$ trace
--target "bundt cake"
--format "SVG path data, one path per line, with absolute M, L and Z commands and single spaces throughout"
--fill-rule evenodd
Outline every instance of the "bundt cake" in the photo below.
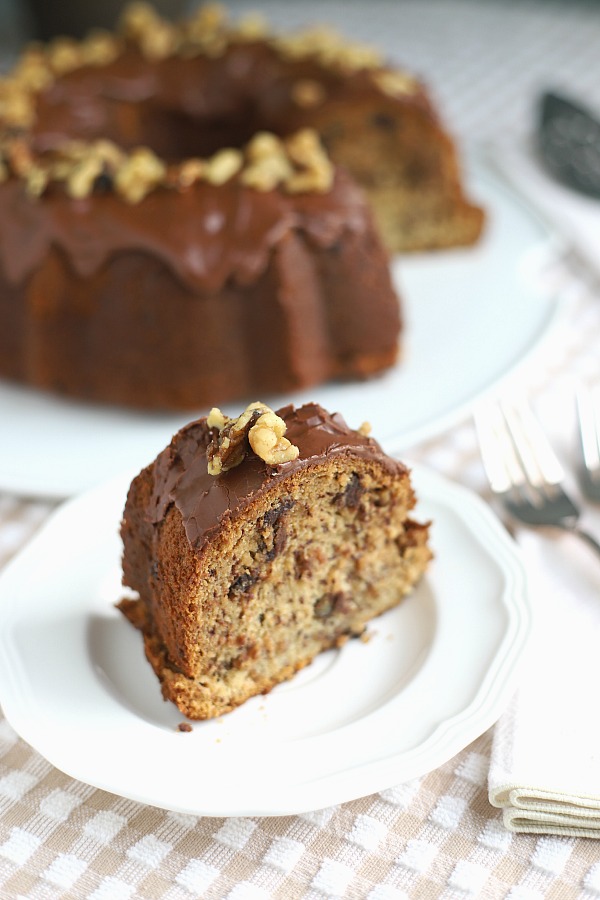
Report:
M 389 367 L 397 358 L 400 318 L 383 248 L 360 190 L 366 192 L 389 246 L 406 250 L 474 242 L 481 228 L 482 212 L 463 197 L 455 150 L 420 82 L 407 74 L 385 66 L 375 53 L 319 30 L 283 38 L 268 34 L 254 18 L 230 25 L 219 7 L 206 7 L 178 26 L 162 21 L 146 4 L 133 4 L 118 35 L 96 32 L 80 42 L 64 39 L 26 50 L 12 72 L 0 82 L 0 375 L 78 397 L 145 408 L 195 408 L 257 393 L 284 392 L 336 377 L 364 377 Z
M 350 637 L 362 634 L 368 620 L 397 605 L 421 577 L 430 559 L 427 524 L 419 524 L 409 517 L 416 500 L 406 466 L 384 454 L 365 427 L 352 431 L 338 413 L 332 415 L 316 404 L 272 410 L 255 402 L 237 419 L 228 419 L 217 410 L 183 428 L 156 460 L 137 476 L 130 487 L 123 518 L 123 583 L 140 595 L 118 604 L 129 620 L 143 632 L 146 654 L 160 681 L 163 695 L 191 719 L 207 719 L 229 711 L 249 698 L 268 691 L 306 665 L 322 650 L 342 645 Z
M 54 187 L 38 202 L 28 197 L 14 178 L 0 187 L 0 254 L 0 374 L 78 397 L 149 409 L 203 408 L 214 397 L 221 403 L 256 392 L 281 393 L 337 377 L 365 377 L 392 365 L 397 358 L 400 310 L 383 249 L 361 193 L 342 171 L 333 176 L 325 159 L 325 172 L 332 180 L 326 191 L 316 190 L 290 194 L 282 185 L 265 192 L 248 186 L 241 180 L 252 164 L 222 184 L 197 180 L 185 190 L 152 191 L 141 203 L 126 203 L 112 191 L 75 201 Z M 319 147 L 305 131 L 288 141 L 272 159 L 276 168 L 297 147 L 307 145 L 315 157 L 314 180 L 321 178 Z M 223 152 L 208 162 L 216 172 L 231 167 L 239 151 Z M 308 183 L 312 171 L 308 166 L 291 172 Z M 263 133 L 251 143 L 249 150 L 272 141 Z

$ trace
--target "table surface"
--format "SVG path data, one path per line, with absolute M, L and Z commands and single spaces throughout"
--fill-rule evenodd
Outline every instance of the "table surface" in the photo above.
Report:
M 485 733 L 444 766 L 419 779 L 338 807 L 282 818 L 204 818 L 170 813 L 114 796 L 73 780 L 51 766 L 15 734 L 0 712 L 0 898 L 155 898 L 226 897 L 238 900 L 340 897 L 385 900 L 407 897 L 561 898 L 600 897 L 600 843 L 593 840 L 509 834 L 487 797 L 487 774 L 492 732 Z M 316 19 L 334 23 L 351 35 L 380 45 L 395 59 L 420 73 L 430 85 L 448 124 L 465 148 L 502 140 L 519 140 L 528 135 L 540 90 L 550 87 L 570 91 L 600 109 L 600 3 L 443 0 L 348 3 L 260 4 L 275 24 L 294 25 Z M 582 270 L 563 273 L 570 290 L 569 314 L 558 343 L 523 374 L 531 393 L 550 409 L 553 387 L 566 376 L 600 380 L 600 310 L 592 281 Z M 411 456 L 488 497 L 472 423 L 467 421 L 410 452 Z M 0 567 L 24 546 L 54 507 L 40 500 L 0 495 Z M 253 8 L 259 4 L 234 3 L 233 9 Z

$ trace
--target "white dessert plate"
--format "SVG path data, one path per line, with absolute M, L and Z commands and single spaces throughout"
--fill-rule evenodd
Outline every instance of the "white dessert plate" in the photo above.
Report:
M 406 324 L 402 361 L 384 376 L 365 383 L 329 384 L 292 395 L 258 398 L 273 406 L 316 400 L 331 411 L 341 411 L 354 428 L 368 419 L 377 438 L 388 450 L 403 451 L 453 425 L 468 414 L 472 404 L 525 361 L 551 331 L 561 305 L 557 298 L 550 295 L 541 272 L 555 249 L 554 239 L 542 223 L 479 163 L 470 179 L 470 192 L 486 207 L 489 219 L 483 240 L 477 247 L 408 257 L 394 263 L 394 276 L 403 297 Z M 147 465 L 181 425 L 207 410 L 171 415 L 152 415 L 72 402 L 0 381 L 0 489 L 28 495 L 63 497 L 79 492 L 127 468 Z M 228 408 L 228 412 L 240 412 L 243 402 Z
M 497 720 L 513 691 L 517 666 L 529 633 L 530 613 L 523 565 L 516 547 L 488 507 L 475 495 L 426 469 L 415 466 L 413 474 L 419 497 L 418 518 L 433 520 L 432 539 L 435 558 L 419 588 L 397 608 L 371 623 L 368 642 L 357 640 L 323 654 L 290 681 L 217 720 L 193 724 L 190 734 L 176 730 L 183 717 L 172 704 L 162 700 L 158 682 L 144 656 L 141 637 L 113 606 L 121 596 L 119 522 L 129 478 L 119 478 L 64 504 L 18 557 L 0 574 L 0 705 L 15 730 L 55 766 L 71 776 L 102 789 L 154 806 L 200 815 L 286 815 L 326 807 L 392 787 L 434 769 L 461 750 Z

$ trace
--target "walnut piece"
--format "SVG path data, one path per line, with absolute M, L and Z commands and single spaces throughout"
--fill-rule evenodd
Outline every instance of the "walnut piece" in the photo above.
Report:
M 257 162 L 263 159 L 268 159 L 285 153 L 284 145 L 281 138 L 270 132 L 266 131 L 259 131 L 251 138 L 246 147 L 246 155 L 251 162 Z
M 47 186 L 48 182 L 48 173 L 43 169 L 36 165 L 32 165 L 25 175 L 25 182 L 26 192 L 31 196 L 36 197 L 41 195 Z
M 145 58 L 152 62 L 157 62 L 168 58 L 174 55 L 177 45 L 178 37 L 174 26 L 164 21 L 159 20 L 154 26 L 143 33 L 138 39 L 140 49 Z
M 119 42 L 113 34 L 102 29 L 93 29 L 85 38 L 81 44 L 81 50 L 82 62 L 87 65 L 100 67 L 111 63 L 117 58 L 121 51 L 121 46 Z
M 208 183 L 216 186 L 220 186 L 229 180 L 242 168 L 243 162 L 243 157 L 239 150 L 231 148 L 227 148 L 217 152 L 209 159 L 205 162 L 204 177 Z
M 291 177 L 294 171 L 288 157 L 284 143 L 276 136 L 268 132 L 259 132 L 251 139 L 246 148 L 247 163 L 240 177 L 241 183 L 260 191 L 267 191 L 272 190 L 283 181 Z
M 77 164 L 66 180 L 66 190 L 70 197 L 77 198 L 83 198 L 90 195 L 92 192 L 95 180 L 103 172 L 103 164 L 101 158 L 90 155 L 88 158 Z
M 227 423 L 227 418 L 219 408 L 213 407 L 211 410 L 207 419 L 207 424 L 209 428 L 216 428 L 221 432 Z
M 29 146 L 24 140 L 16 139 L 8 143 L 7 148 L 7 158 L 12 172 L 25 179 L 34 164 L 34 158 L 31 150 Z
M 393 97 L 398 96 L 414 94 L 418 87 L 418 82 L 409 74 L 400 70 L 380 70 L 371 72 L 370 76 L 373 81 L 382 92 Z
M 143 0 L 139 0 L 139 2 L 132 2 L 127 5 L 121 15 L 118 25 L 120 31 L 128 38 L 134 40 L 142 38 L 146 34 L 160 21 L 159 16 L 151 5 Z
M 312 79 L 300 79 L 292 86 L 291 93 L 292 101 L 298 106 L 304 109 L 308 109 L 318 106 L 324 101 L 326 94 L 325 89 L 321 83 Z
M 31 43 L 25 50 L 13 69 L 10 78 L 24 90 L 35 92 L 43 90 L 52 82 L 54 77 L 50 69 L 43 46 Z
M 7 79 L 0 83 L 0 118 L 8 127 L 26 128 L 32 125 L 35 118 L 34 103 L 31 93 L 14 80 Z
M 47 56 L 48 62 L 54 74 L 59 76 L 75 70 L 81 66 L 83 61 L 79 43 L 74 39 L 67 37 L 57 37 L 49 45 L 47 51 Z
M 207 449 L 208 471 L 210 475 L 217 476 L 240 464 L 250 449 L 269 465 L 275 466 L 296 459 L 300 451 L 284 436 L 286 429 L 286 423 L 268 407 L 260 402 L 256 402 L 249 405 L 239 417 L 234 419 L 225 415 L 217 408 L 212 408 L 206 422 L 213 431 L 212 439 Z
M 289 193 L 312 192 L 327 192 L 332 187 L 334 176 L 334 168 L 324 148 L 316 131 L 307 128 L 299 131 L 288 138 L 285 143 L 289 159 L 300 168 L 285 181 L 285 188 Z
M 141 147 L 134 150 L 115 174 L 115 186 L 119 194 L 129 203 L 136 204 L 145 198 L 162 180 L 166 171 L 166 166 L 151 150 L 145 147 Z
M 369 45 L 346 41 L 337 31 L 325 26 L 318 26 L 287 36 L 276 37 L 272 41 L 273 45 L 284 58 L 295 60 L 313 58 L 327 67 L 344 71 L 356 71 L 360 69 L 368 69 L 381 66 L 382 58 L 380 53 Z
M 239 19 L 232 32 L 234 38 L 239 42 L 252 42 L 258 40 L 267 38 L 269 31 L 268 24 L 264 17 L 259 13 L 249 13 Z
M 215 430 L 211 441 L 207 448 L 208 473 L 214 476 L 219 475 L 240 464 L 249 450 L 248 432 L 260 415 L 269 409 L 264 404 L 257 402 L 249 405 L 238 418 L 231 418 L 225 415 L 217 408 L 212 409 L 207 420 L 207 425 Z
M 179 185 L 183 187 L 188 187 L 202 178 L 206 168 L 206 164 L 204 160 L 197 158 L 190 158 L 180 163 L 177 179 Z
M 228 22 L 227 10 L 219 3 L 210 3 L 200 6 L 193 16 L 183 23 L 181 27 L 182 37 L 181 48 L 185 55 L 192 56 L 198 53 L 214 58 L 222 55 L 228 44 L 228 35 L 226 30 Z
M 274 466 L 297 459 L 299 455 L 299 448 L 291 443 L 284 435 L 287 427 L 284 421 L 271 410 L 262 414 L 250 429 L 248 434 L 250 445 L 255 453 L 269 465 Z

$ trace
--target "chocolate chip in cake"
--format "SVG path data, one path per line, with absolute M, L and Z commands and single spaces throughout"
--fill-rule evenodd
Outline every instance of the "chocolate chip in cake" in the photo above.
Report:
M 392 116 L 381 112 L 377 112 L 372 116 L 371 120 L 374 125 L 381 130 L 387 131 L 391 131 L 395 130 L 396 122 Z
M 235 594 L 244 593 L 258 581 L 258 574 L 251 572 L 244 572 L 233 581 L 229 589 L 229 597 Z
M 296 550 L 294 553 L 294 557 L 295 575 L 296 579 L 300 579 L 305 574 L 310 576 L 313 567 L 310 559 L 307 555 L 304 550 Z
M 342 508 L 357 509 L 359 505 L 360 499 L 364 491 L 359 477 L 356 473 L 352 473 L 344 490 L 343 493 L 337 495 L 335 499 L 337 504 Z
M 287 540 L 287 531 L 284 523 L 280 521 L 274 529 L 273 545 L 271 549 L 266 552 L 265 557 L 267 561 L 271 561 L 277 556 L 281 554 L 285 548 Z
M 267 542 L 263 544 L 265 551 L 265 560 L 270 561 L 282 553 L 285 548 L 287 541 L 287 530 L 285 526 L 284 516 L 295 505 L 295 501 L 288 499 L 283 501 L 276 506 L 267 511 L 263 516 L 262 525 L 267 534 L 263 534 Z M 268 545 L 271 530 L 272 532 L 272 540 L 270 549 L 266 549 Z
M 335 612 L 343 614 L 349 613 L 352 609 L 354 605 L 350 594 L 343 591 L 338 591 L 333 594 L 332 600 Z
M 351 611 L 353 604 L 351 596 L 347 592 L 341 591 L 335 591 L 323 595 L 314 603 L 314 613 L 316 618 L 326 618 L 335 612 L 344 615 Z
M 271 526 L 274 530 L 278 524 L 281 517 L 295 505 L 295 501 L 291 499 L 286 499 L 266 512 L 263 518 L 263 526 L 267 528 Z
M 316 618 L 327 618 L 333 612 L 334 606 L 334 598 L 332 594 L 328 593 L 323 595 L 314 602 L 314 614 Z

